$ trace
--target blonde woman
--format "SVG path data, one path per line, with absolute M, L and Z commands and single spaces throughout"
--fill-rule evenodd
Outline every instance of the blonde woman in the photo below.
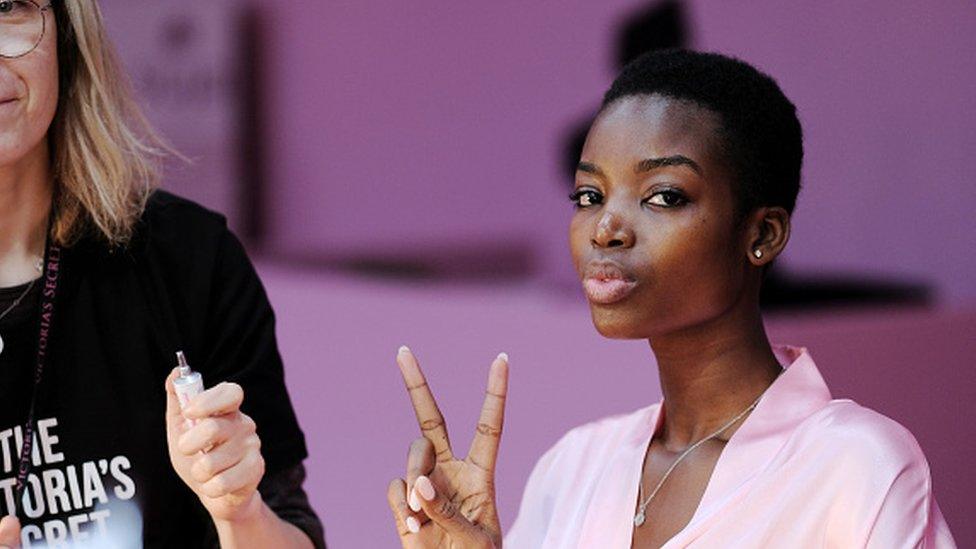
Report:
M 157 162 L 164 149 L 134 107 L 115 62 L 94 0 L 0 0 L 0 468 L 0 513 L 5 516 L 0 524 L 0 546 L 48 546 L 277 547 L 324 547 L 321 527 L 303 492 L 305 445 L 285 388 L 269 302 L 242 247 L 219 216 L 178 197 L 154 190 Z M 175 351 L 182 350 L 210 387 L 181 411 L 172 387 Z

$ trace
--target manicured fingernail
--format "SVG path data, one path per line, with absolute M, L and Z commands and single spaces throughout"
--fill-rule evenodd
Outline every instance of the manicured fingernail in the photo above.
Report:
M 498 356 L 496 360 L 502 360 L 507 363 L 509 362 L 509 357 L 507 353 L 503 352 L 498 355 Z
M 424 500 L 430 501 L 434 499 L 435 495 L 435 490 L 430 480 L 425 475 L 417 478 L 415 485 L 415 489 Z
M 409 516 L 406 520 L 406 525 L 409 531 L 416 534 L 420 531 L 420 525 L 418 520 L 414 516 Z
M 398 351 L 398 355 L 401 354 L 410 353 L 411 351 L 408 346 L 404 345 L 403 345 L 399 347 Z
M 421 511 L 422 507 L 420 502 L 417 496 L 416 489 L 410 491 L 408 502 L 409 506 L 413 511 L 417 512 Z

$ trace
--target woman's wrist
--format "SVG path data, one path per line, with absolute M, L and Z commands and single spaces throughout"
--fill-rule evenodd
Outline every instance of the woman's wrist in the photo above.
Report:
M 263 500 L 259 492 L 255 491 L 251 500 L 232 517 L 215 517 L 211 515 L 214 522 L 222 549 L 238 549 L 256 547 L 305 548 L 312 549 L 313 545 L 310 538 L 298 528 L 280 518 Z
M 231 516 L 216 515 L 210 510 L 211 518 L 219 530 L 221 526 L 228 527 L 233 527 L 247 524 L 258 523 L 267 519 L 269 514 L 276 518 L 275 514 L 265 503 L 259 492 L 255 490 L 248 501 L 240 506 Z

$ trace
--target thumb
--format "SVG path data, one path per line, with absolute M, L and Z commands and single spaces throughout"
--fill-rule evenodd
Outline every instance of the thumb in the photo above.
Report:
M 0 547 L 11 548 L 20 547 L 21 535 L 21 529 L 19 521 L 16 516 L 11 515 L 2 518 L 0 521 Z
M 167 430 L 171 433 L 178 432 L 181 427 L 185 422 L 173 382 L 178 375 L 178 368 L 174 368 L 165 381 L 165 389 L 167 394 L 166 415 Z
M 428 476 L 419 476 L 415 482 L 414 489 L 417 493 L 423 510 L 432 521 L 444 530 L 452 539 L 453 545 L 468 548 L 492 547 L 493 545 L 488 536 L 465 518 L 454 504 L 440 492 L 436 491 Z

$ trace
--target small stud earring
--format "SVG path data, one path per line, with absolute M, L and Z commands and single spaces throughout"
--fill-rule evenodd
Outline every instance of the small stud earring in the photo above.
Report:
M 763 255 L 763 253 L 761 249 L 756 249 L 753 251 L 753 255 L 758 259 L 761 259 Z

